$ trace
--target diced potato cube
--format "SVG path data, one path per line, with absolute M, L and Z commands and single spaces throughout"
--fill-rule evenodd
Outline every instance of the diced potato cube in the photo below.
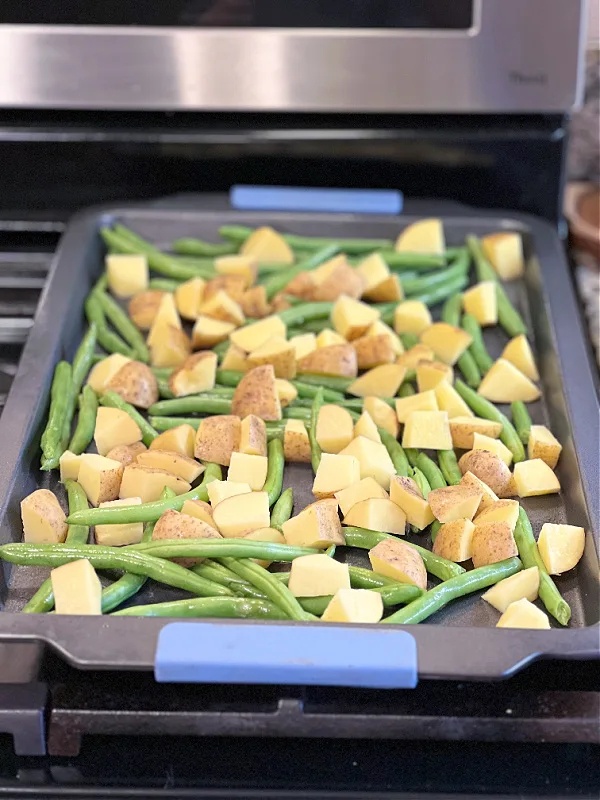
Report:
M 218 504 L 213 511 L 213 518 L 219 530 L 224 537 L 231 538 L 240 538 L 254 530 L 269 527 L 270 523 L 269 504 L 269 498 L 267 492 L 252 492 L 244 495 L 242 501 L 236 496 L 227 498 Z
M 45 489 L 39 489 L 30 494 L 21 501 L 20 505 L 23 528 L 23 542 L 39 544 L 43 543 L 54 544 L 64 542 L 68 529 L 66 522 L 66 516 L 54 494 L 50 491 Z
M 96 394 L 100 395 L 104 394 L 110 381 L 119 371 L 124 366 L 133 360 L 118 353 L 115 353 L 105 358 L 94 366 L 90 372 L 86 383 L 93 389 Z
M 153 343 L 150 347 L 150 359 L 152 366 L 160 368 L 167 367 L 176 367 L 183 363 L 190 354 L 192 348 L 190 340 L 186 333 L 178 327 L 167 325 L 161 325 L 156 331 L 156 335 Z
M 119 494 L 119 498 L 129 498 L 140 497 L 143 503 L 155 501 L 159 499 L 165 486 L 169 487 L 178 495 L 188 492 L 191 488 L 190 483 L 162 469 L 156 469 L 136 464 L 131 464 L 124 468 Z
M 290 338 L 289 343 L 293 345 L 297 361 L 301 360 L 303 357 L 308 355 L 317 349 L 317 336 L 313 333 L 308 333 L 302 334 Z
M 509 524 L 513 533 L 517 523 L 519 512 L 519 505 L 518 501 L 509 499 L 503 499 L 496 501 L 479 511 L 475 519 L 475 525 L 485 522 L 505 522 Z
M 209 299 L 204 301 L 201 306 L 200 310 L 203 315 L 222 321 L 231 323 L 237 327 L 243 325 L 245 321 L 245 317 L 240 304 L 233 299 L 223 290 L 219 290 Z
M 119 445 L 130 445 L 142 440 L 142 432 L 136 422 L 124 410 L 108 407 L 98 407 L 94 435 L 94 441 L 99 454 L 104 456 L 112 449 Z
M 287 462 L 311 463 L 311 452 L 309 436 L 303 421 L 299 420 L 287 420 L 284 431 L 284 457 Z
M 549 574 L 557 575 L 568 571 L 577 565 L 583 555 L 585 544 L 585 532 L 582 527 L 560 524 L 545 523 L 542 527 L 538 541 L 538 547 L 545 566 Z
M 482 595 L 483 599 L 502 613 L 513 603 L 524 598 L 531 602 L 537 599 L 539 590 L 540 578 L 538 567 L 534 566 L 519 572 L 500 581 Z
M 412 584 L 422 589 L 427 589 L 427 574 L 423 560 L 418 551 L 408 544 L 400 540 L 390 538 L 379 542 L 368 554 L 373 570 L 379 574 L 393 579 L 398 582 Z
M 505 628 L 538 629 L 550 629 L 550 624 L 548 616 L 542 611 L 525 598 L 510 604 L 497 623 L 496 627 Z
M 392 364 L 396 358 L 396 354 L 392 342 L 386 335 L 382 334 L 376 336 L 368 334 L 352 341 L 352 345 L 355 350 L 357 358 L 358 368 L 362 370 L 371 368 L 386 364 Z
M 52 570 L 50 576 L 55 605 L 55 613 L 60 614 L 83 615 L 100 615 L 102 587 L 99 579 L 90 562 L 86 559 L 80 559 L 60 566 Z
M 528 403 L 539 399 L 541 392 L 533 383 L 510 362 L 500 358 L 493 365 L 483 379 L 479 387 L 478 392 L 481 396 L 495 403 L 508 403 L 519 401 Z
M 78 481 L 84 490 L 91 504 L 97 506 L 102 502 L 118 499 L 121 481 L 124 471 L 124 466 L 118 461 L 106 458 L 100 455 L 92 454 L 83 454 L 81 460 Z M 131 496 L 137 496 L 134 492 Z
M 369 291 L 376 287 L 388 278 L 391 273 L 387 264 L 379 253 L 375 252 L 364 258 L 356 268 L 357 273 L 364 279 L 364 295 L 368 297 Z
M 332 544 L 345 545 L 345 540 L 338 514 L 338 508 L 336 499 L 319 501 L 310 505 L 297 515 L 282 524 L 282 531 L 288 544 L 292 545 L 312 547 L 325 549 Z
M 505 497 L 510 494 L 509 489 L 512 478 L 511 472 L 504 462 L 494 453 L 486 450 L 471 450 L 461 456 L 458 465 L 463 475 L 470 472 L 482 481 L 498 496 Z
M 350 581 L 348 565 L 340 563 L 324 554 L 314 554 L 312 555 L 302 556 L 292 561 L 288 585 L 290 592 L 297 597 L 313 597 L 329 595 L 333 595 L 340 589 L 350 589 Z
M 368 499 L 388 499 L 388 494 L 373 478 L 367 477 L 349 486 L 345 489 L 335 492 L 335 497 L 342 513 L 345 517 L 354 505 Z
M 396 361 L 397 364 L 403 366 L 408 370 L 416 370 L 419 363 L 426 360 L 433 361 L 434 359 L 434 353 L 431 348 L 423 344 L 417 344 L 399 356 Z
M 418 529 L 423 530 L 434 521 L 434 516 L 429 504 L 422 494 L 413 478 L 400 476 L 394 476 L 391 481 L 390 490 L 390 499 L 405 513 L 407 522 Z
M 481 282 L 466 291 L 463 296 L 463 306 L 465 311 L 476 319 L 480 326 L 486 326 L 497 325 L 498 319 L 497 283 L 493 280 Z
M 347 410 L 334 404 L 325 404 L 320 408 L 317 421 L 316 434 L 317 442 L 324 452 L 336 454 L 343 450 L 352 440 L 354 435 L 354 427 L 352 417 Z
M 192 331 L 192 345 L 194 349 L 208 349 L 225 340 L 235 331 L 235 324 L 227 321 L 217 320 L 202 314 L 200 314 L 197 318 Z
M 181 317 L 191 320 L 196 320 L 200 314 L 200 308 L 203 300 L 205 285 L 205 281 L 201 278 L 197 277 L 184 282 L 177 287 L 174 294 L 176 307 Z
M 215 386 L 216 372 L 218 361 L 216 353 L 212 352 L 200 352 L 190 356 L 177 368 L 169 376 L 169 387 L 176 397 L 184 396 L 212 390 Z
M 473 412 L 450 383 L 443 381 L 435 386 L 434 390 L 439 410 L 446 411 L 450 420 L 456 417 L 465 417 L 474 416 Z
M 402 441 L 403 447 L 426 449 L 445 450 L 452 449 L 452 440 L 449 426 L 448 413 L 444 411 L 413 411 L 408 417 L 405 424 Z
M 528 453 L 529 459 L 540 459 L 546 463 L 551 469 L 555 468 L 562 450 L 562 446 L 554 436 L 549 429 L 542 425 L 531 425 L 530 434 L 528 444 Z
M 218 530 L 213 518 L 211 506 L 206 502 L 199 500 L 186 500 L 183 505 L 180 513 L 184 515 L 193 517 L 200 520 L 214 529 L 214 530 Z
M 346 525 L 370 529 L 398 535 L 404 535 L 406 531 L 406 515 L 396 504 L 389 499 L 369 498 L 356 503 L 345 516 L 343 522 Z
M 397 398 L 395 401 L 396 412 L 397 418 L 400 423 L 405 423 L 410 415 L 415 411 L 438 411 L 439 408 L 434 390 L 429 390 L 422 392 L 403 398 Z
M 383 400 L 375 396 L 369 396 L 364 398 L 363 407 L 365 411 L 369 413 L 376 425 L 389 433 L 395 438 L 397 438 L 399 429 L 398 420 L 395 411 Z
M 192 458 L 194 454 L 194 443 L 196 432 L 192 426 L 188 424 L 183 424 L 159 434 L 151 443 L 149 447 L 150 450 L 163 450 L 177 453 Z
M 442 381 L 452 385 L 454 378 L 454 372 L 451 366 L 441 362 L 424 360 L 418 363 L 416 368 L 417 386 L 420 393 L 435 389 Z
M 293 379 L 296 375 L 296 359 L 294 346 L 281 337 L 273 336 L 249 354 L 247 360 L 248 366 L 252 368 L 268 364 L 272 364 L 276 377 L 281 378 Z
M 511 465 L 513 456 L 511 451 L 498 439 L 492 438 L 479 433 L 475 432 L 473 436 L 473 450 L 484 450 L 496 454 L 507 466 Z
M 276 378 L 276 387 L 281 407 L 284 408 L 294 402 L 298 396 L 298 392 L 294 385 L 286 379 Z
M 432 549 L 434 553 L 444 558 L 459 563 L 469 560 L 472 555 L 472 540 L 475 527 L 473 523 L 470 519 L 456 519 L 442 525 L 439 530 Z
M 265 420 L 276 421 L 282 418 L 281 406 L 277 389 L 274 368 L 270 363 L 249 370 L 239 382 L 234 392 L 231 404 L 231 413 L 240 417 L 245 417 L 249 415 L 255 415 Z
M 514 478 L 518 494 L 521 498 L 526 497 L 544 495 L 558 493 L 561 487 L 558 478 L 552 470 L 545 462 L 540 459 L 532 459 L 515 464 L 514 473 Z
M 483 522 L 475 526 L 472 539 L 472 562 L 476 568 L 499 562 L 518 555 L 518 551 L 510 525 L 505 522 Z
M 539 381 L 539 374 L 531 348 L 526 336 L 523 333 L 511 339 L 502 352 L 501 358 L 511 363 L 523 374 L 532 381 Z
M 474 433 L 477 432 L 491 438 L 498 438 L 502 430 L 502 423 L 471 416 L 460 416 L 450 419 L 450 429 L 454 448 L 469 450 L 473 448 Z
M 360 480 L 360 468 L 358 460 L 354 456 L 324 453 L 320 461 L 313 484 L 312 491 L 315 496 L 320 499 L 331 497 L 338 491 L 344 489 Z
M 155 449 L 151 449 L 140 453 L 137 458 L 137 463 L 141 465 L 155 469 L 159 469 L 170 473 L 182 479 L 191 485 L 204 471 L 205 467 L 194 459 L 179 453 Z
M 420 334 L 421 342 L 432 349 L 437 358 L 450 365 L 454 365 L 472 343 L 472 337 L 465 331 L 461 328 L 456 327 L 444 322 L 436 322 Z
M 347 264 L 347 257 L 343 254 L 339 254 L 329 259 L 310 272 L 310 276 L 314 285 L 320 285 L 330 278 L 331 275 L 334 274 L 339 266 Z
M 263 226 L 255 230 L 245 241 L 239 251 L 241 255 L 250 256 L 254 258 L 258 263 L 267 264 L 294 264 L 294 255 L 291 248 L 282 236 L 269 226 Z
M 167 293 L 159 290 L 147 290 L 136 294 L 130 300 L 127 307 L 128 313 L 133 323 L 141 330 L 149 330 L 153 323 L 157 312 L 163 297 Z
M 449 486 L 432 490 L 427 499 L 434 515 L 441 523 L 448 523 L 460 519 L 473 519 L 483 497 L 483 493 L 467 485 L 459 484 L 455 486 Z
M 321 617 L 322 622 L 330 622 L 364 624 L 378 623 L 383 615 L 383 601 L 380 593 L 362 589 L 340 589 L 331 600 Z
M 258 541 L 268 542 L 278 544 L 285 544 L 285 538 L 281 532 L 273 528 L 261 528 L 245 534 L 243 538 Z M 272 562 L 265 559 L 250 559 L 266 569 Z
M 258 455 L 250 455 L 237 452 L 233 452 L 231 457 L 227 480 L 241 483 L 245 483 L 249 485 L 252 491 L 262 491 L 266 479 L 268 467 L 268 460 L 266 456 Z
M 235 371 L 244 372 L 248 370 L 247 355 L 245 351 L 233 344 L 230 344 L 225 354 L 221 363 L 221 369 Z
M 152 541 L 176 539 L 180 540 L 193 539 L 212 539 L 221 538 L 219 531 L 212 525 L 206 523 L 196 516 L 187 515 L 174 510 L 166 510 L 156 523 L 152 535 Z M 192 567 L 203 560 L 202 558 L 186 558 L 172 559 L 177 563 L 187 568 Z
M 74 453 L 67 449 L 61 456 L 59 460 L 60 475 L 60 479 L 62 483 L 69 479 L 77 481 L 78 479 L 81 456 Z
M 524 260 L 522 239 L 520 233 L 508 232 L 501 232 L 483 237 L 481 241 L 482 248 L 484 253 L 502 280 L 509 281 L 521 277 L 524 273 Z
M 331 315 L 331 319 L 336 330 L 339 333 L 348 341 L 358 338 L 366 333 L 368 329 L 380 316 L 379 310 L 343 294 L 335 303 Z
M 143 442 L 137 442 L 131 445 L 120 445 L 114 448 L 107 453 L 106 457 L 120 462 L 124 467 L 132 463 L 137 462 L 137 456 L 146 451 L 147 449 Z
M 391 476 L 395 475 L 395 469 L 392 461 L 384 445 L 373 441 L 362 436 L 353 439 L 348 446 L 341 451 L 340 455 L 352 455 L 358 459 L 360 466 L 360 478 L 373 477 L 384 489 L 389 490 Z
M 312 276 L 315 283 L 311 298 L 317 301 L 336 301 L 340 296 L 345 295 L 354 298 L 359 298 L 362 294 L 364 286 L 364 282 L 361 276 L 346 261 L 345 257 L 340 257 L 340 261 L 326 278 L 320 282 L 315 281 L 314 273 L 308 273 Z
M 333 345 L 316 349 L 301 359 L 297 363 L 298 372 L 305 373 L 327 375 L 352 378 L 356 377 L 358 370 L 356 351 L 350 343 L 345 345 Z
M 243 276 L 237 275 L 220 275 L 207 281 L 204 291 L 203 301 L 207 302 L 220 292 L 223 291 L 233 300 L 240 305 L 246 290 L 246 282 Z
M 479 512 L 488 508 L 498 502 L 499 498 L 498 497 L 487 484 L 471 472 L 467 471 L 463 476 L 460 482 L 460 485 L 473 487 L 476 490 L 482 492 L 482 498 L 479 507 Z
M 250 287 L 255 282 L 258 268 L 258 262 L 255 257 L 246 255 L 230 255 L 216 258 L 214 264 L 215 270 L 218 274 L 227 275 L 240 275 L 245 279 L 246 287 Z
M 230 333 L 230 341 L 243 350 L 248 353 L 253 352 L 270 339 L 274 337 L 286 338 L 287 330 L 285 324 L 278 315 L 272 315 Z
M 321 348 L 339 344 L 346 344 L 346 340 L 338 333 L 330 329 L 326 328 L 316 336 L 316 347 Z
M 432 318 L 428 308 L 423 302 L 419 301 L 408 300 L 398 304 L 395 309 L 394 314 L 394 329 L 398 334 L 409 333 L 419 335 L 432 324 Z
M 363 295 L 373 302 L 394 302 L 401 301 L 404 297 L 403 289 L 397 274 L 390 274 L 386 279 Z
M 109 289 L 116 296 L 120 298 L 128 298 L 148 288 L 149 276 L 148 263 L 145 255 L 129 254 L 107 254 L 105 261 Z
M 210 503 L 213 509 L 225 499 L 239 495 L 245 494 L 249 494 L 252 490 L 250 486 L 247 482 L 236 482 L 228 480 L 214 480 L 209 483 L 207 487 L 207 491 Z
M 148 346 L 151 347 L 157 342 L 160 337 L 165 336 L 161 332 L 166 328 L 173 327 L 181 330 L 182 324 L 175 303 L 174 296 L 170 293 L 165 293 L 162 298 L 151 327 L 147 340 Z
M 265 422 L 259 417 L 254 415 L 248 415 L 243 419 L 241 423 L 239 445 L 239 452 L 251 455 L 267 456 L 267 438 Z
M 436 218 L 431 218 L 418 221 L 408 226 L 398 237 L 395 244 L 396 251 L 401 252 L 419 253 L 444 256 L 445 248 L 445 241 L 443 225 L 441 220 Z
M 356 396 L 363 397 L 369 396 L 388 397 L 394 397 L 404 379 L 407 370 L 402 366 L 397 364 L 386 364 L 375 367 L 356 379 L 348 388 L 347 392 Z
M 363 411 L 363 412 L 354 426 L 354 437 L 359 436 L 363 436 L 377 442 L 381 442 L 381 438 L 376 425 L 367 411 Z
M 110 546 L 121 546 L 139 543 L 142 539 L 144 526 L 142 522 L 137 523 L 96 525 L 94 533 L 96 544 Z M 140 497 L 129 497 L 131 498 L 121 499 L 100 503 L 99 508 L 118 506 L 122 506 L 141 505 L 142 501 Z
M 399 336 L 384 322 L 380 319 L 378 319 L 370 326 L 366 334 L 366 335 L 371 337 L 383 335 L 387 336 L 392 345 L 394 352 L 397 356 L 403 354 L 404 348 Z

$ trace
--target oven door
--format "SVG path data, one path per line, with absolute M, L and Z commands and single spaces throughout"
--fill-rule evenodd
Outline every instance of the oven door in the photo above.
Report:
M 164 110 L 383 112 L 548 112 L 569 110 L 578 99 L 584 0 L 452 0 L 301 0 L 291 3 L 274 0 L 146 0 L 144 4 L 63 0 L 60 5 L 18 0 L 4 0 L 0 5 L 0 106 L 30 108 Z

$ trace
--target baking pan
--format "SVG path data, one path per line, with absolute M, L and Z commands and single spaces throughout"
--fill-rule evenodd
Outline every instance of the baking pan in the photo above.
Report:
M 598 574 L 599 470 L 599 409 L 578 310 L 561 244 L 552 226 L 533 217 L 474 212 L 442 217 L 449 246 L 462 244 L 467 233 L 482 235 L 504 229 L 517 231 L 523 235 L 527 264 L 525 279 L 506 288 L 529 324 L 543 389 L 543 399 L 529 407 L 535 422 L 547 423 L 564 446 L 557 473 L 563 486 L 560 496 L 532 498 L 522 502 L 537 533 L 544 522 L 567 522 L 584 527 L 587 532 L 586 550 L 577 568 L 556 581 L 573 612 L 570 628 L 544 631 L 494 629 L 498 613 L 476 595 L 460 600 L 437 614 L 426 624 L 403 627 L 415 638 L 419 678 L 500 680 L 538 657 L 593 658 L 599 655 L 600 615 Z M 118 220 L 163 248 L 177 237 L 196 236 L 215 241 L 220 224 L 271 225 L 286 232 L 321 236 L 393 238 L 416 217 L 365 217 L 350 215 L 221 212 L 142 207 L 93 209 L 74 218 L 60 244 L 0 424 L 0 543 L 21 540 L 20 499 L 40 486 L 62 493 L 56 475 L 39 472 L 39 439 L 46 420 L 49 391 L 54 365 L 62 358 L 71 359 L 84 331 L 83 301 L 102 268 L 104 249 L 97 231 L 103 225 Z M 46 576 L 47 570 L 4 565 L 0 583 L 0 641 L 42 639 L 73 665 L 86 669 L 153 670 L 159 632 L 170 623 L 169 619 L 101 617 L 62 617 L 55 615 L 23 615 L 18 613 Z M 302 465 L 288 466 L 284 485 L 294 486 L 297 510 L 309 502 L 312 473 Z M 154 602 L 179 596 L 176 591 L 148 582 L 136 602 Z M 486 341 L 493 356 L 498 356 L 507 338 L 498 330 L 486 331 Z M 218 626 L 239 625 L 294 627 L 295 623 L 222 622 Z M 366 554 L 345 550 L 347 559 L 364 565 Z M 437 215 L 434 203 L 426 213 Z M 200 625 L 191 619 L 184 625 Z

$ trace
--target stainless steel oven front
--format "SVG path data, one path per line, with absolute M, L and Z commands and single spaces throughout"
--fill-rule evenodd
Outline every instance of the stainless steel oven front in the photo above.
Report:
M 196 111 L 493 113 L 566 111 L 577 102 L 586 0 L 345 0 L 185 0 L 166 3 L 162 0 L 91 2 L 33 3 L 29 0 L 2 0 L 0 7 L 0 103 L 1 107 Z

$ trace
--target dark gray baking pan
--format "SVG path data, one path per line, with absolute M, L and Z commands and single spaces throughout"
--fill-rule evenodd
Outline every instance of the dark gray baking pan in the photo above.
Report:
M 600 617 L 598 572 L 599 472 L 599 408 L 578 311 L 561 244 L 551 226 L 530 216 L 478 213 L 443 217 L 448 245 L 462 244 L 467 233 L 482 235 L 506 228 L 523 234 L 527 258 L 526 278 L 507 289 L 529 323 L 541 376 L 543 400 L 530 407 L 534 421 L 548 423 L 564 447 L 557 471 L 563 488 L 560 496 L 533 498 L 523 502 L 537 533 L 544 522 L 567 522 L 585 527 L 587 533 L 586 553 L 576 569 L 556 580 L 573 613 L 570 628 L 541 631 L 495 629 L 498 613 L 477 596 L 461 599 L 437 614 L 426 624 L 405 627 L 416 641 L 418 677 L 485 680 L 505 678 L 537 657 L 592 658 L 599 655 Z M 364 217 L 345 215 L 302 215 L 178 210 L 155 208 L 124 207 L 117 209 L 96 209 L 78 216 L 66 231 L 57 254 L 0 423 L 0 543 L 21 539 L 19 500 L 39 486 L 62 492 L 55 476 L 39 473 L 39 438 L 44 427 L 53 368 L 60 358 L 71 359 L 84 331 L 83 301 L 102 268 L 104 250 L 97 230 L 105 223 L 118 220 L 164 248 L 176 237 L 197 236 L 215 241 L 219 225 L 237 223 L 255 226 L 267 223 L 287 232 L 336 237 L 393 237 L 416 218 Z M 79 668 L 153 670 L 158 636 L 170 620 L 145 618 L 69 617 L 18 614 L 48 572 L 37 568 L 16 568 L 4 563 L 0 586 L 0 641 L 41 639 Z M 286 470 L 286 484 L 295 488 L 296 510 L 308 503 L 312 478 L 309 470 L 298 466 Z M 176 598 L 177 592 L 149 582 L 135 602 L 150 602 Z M 496 330 L 485 334 L 493 356 L 498 356 L 507 338 Z M 219 626 L 239 625 L 261 627 L 295 628 L 294 623 L 223 622 Z M 365 554 L 346 550 L 346 557 L 364 565 Z M 277 670 L 267 669 L 265 681 L 277 682 Z M 320 680 L 306 668 L 306 683 Z M 187 621 L 186 626 L 201 626 L 201 622 Z

